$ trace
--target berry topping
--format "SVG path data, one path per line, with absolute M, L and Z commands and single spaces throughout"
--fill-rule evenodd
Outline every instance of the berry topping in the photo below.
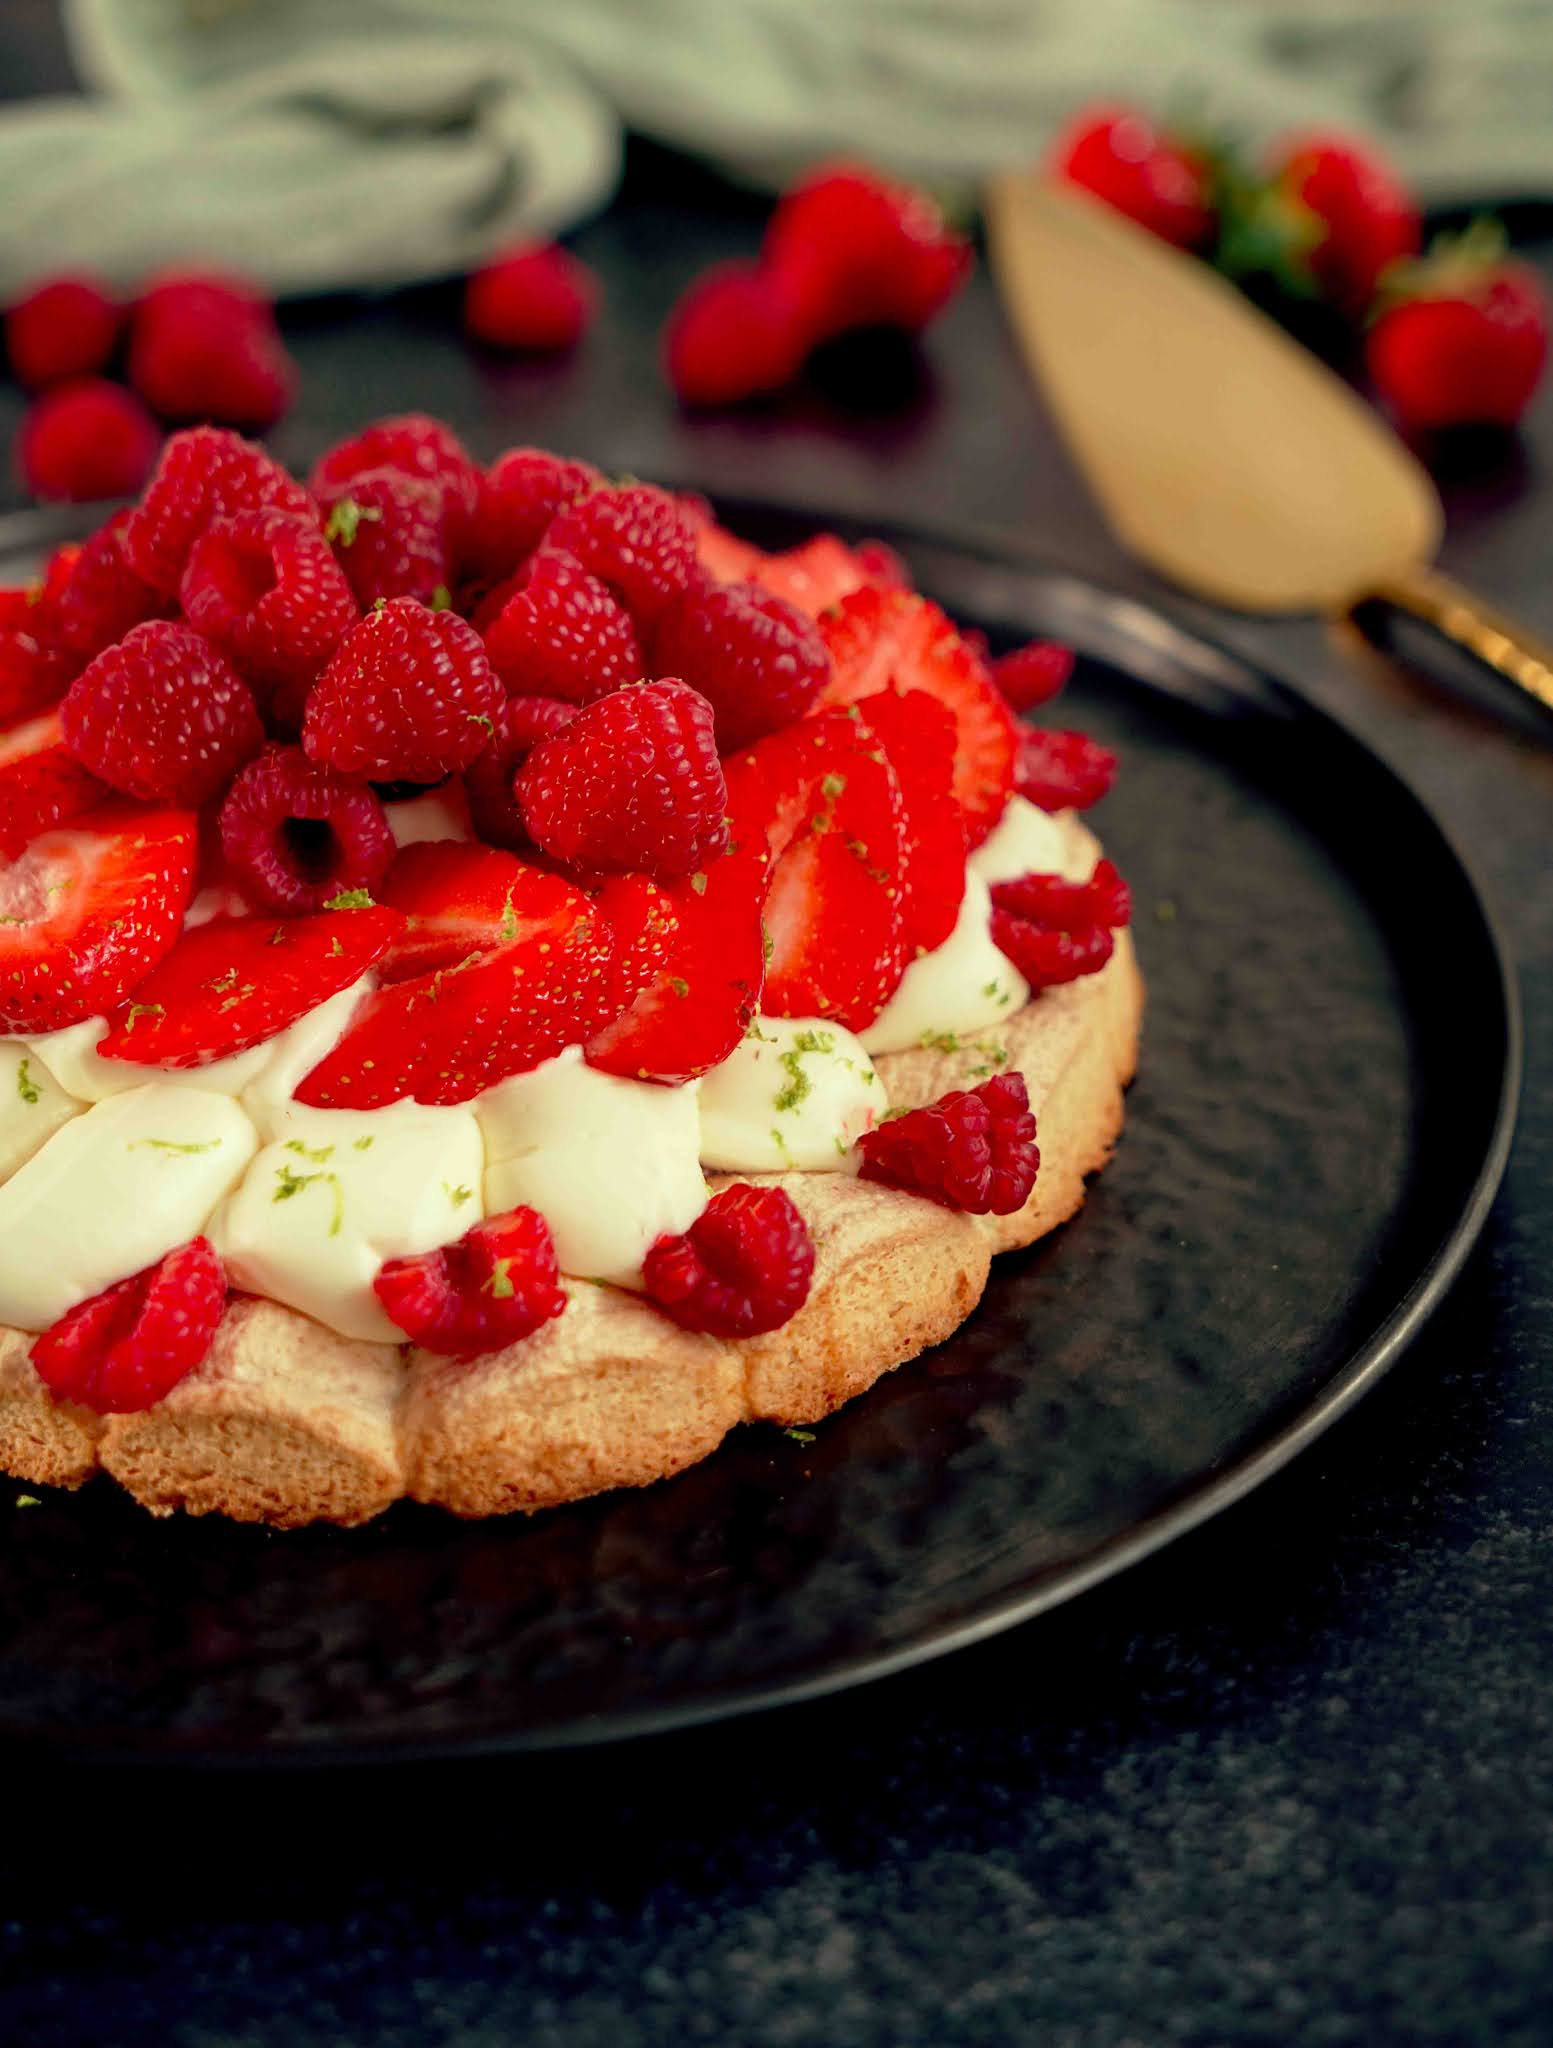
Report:
M 781 1189 L 740 1184 L 719 1191 L 686 1233 L 660 1237 L 648 1250 L 643 1263 L 645 1293 L 680 1327 L 725 1338 L 750 1337 L 771 1331 L 788 1322 L 807 1300 L 813 1278 L 814 1250 L 806 1224 L 790 1197 Z
M 1302 258 L 1325 296 L 1350 314 L 1361 315 L 1368 309 L 1382 274 L 1392 264 L 1417 252 L 1421 227 L 1416 202 L 1391 167 L 1375 151 L 1338 136 L 1314 135 L 1286 143 L 1272 175 L 1275 188 L 1297 207 L 1307 228 L 1313 220 L 1318 232 Z
M 78 502 L 131 495 L 143 486 L 156 458 L 158 432 L 148 413 L 131 393 L 105 380 L 89 378 L 56 386 L 34 401 L 22 423 L 17 442 L 19 467 L 28 490 L 40 499 Z
M 1079 731 L 1036 729 L 1024 731 L 1021 738 L 1017 780 L 1018 793 L 1044 810 L 1087 809 L 1106 795 L 1113 783 L 1118 764 L 1115 754 Z
M 473 522 L 464 542 L 468 568 L 473 575 L 491 581 L 510 575 L 522 559 L 539 544 L 550 524 L 561 511 L 603 482 L 591 465 L 527 447 L 517 447 L 499 457 L 482 480 Z
M 1123 107 L 1086 110 L 1058 139 L 1049 158 L 1051 172 L 1084 189 L 1166 241 L 1186 249 L 1202 248 L 1214 232 L 1211 170 L 1205 156 L 1182 147 L 1154 127 L 1143 115 Z
M 903 566 L 890 548 L 874 540 L 851 550 L 834 535 L 819 534 L 790 550 L 759 559 L 748 572 L 749 578 L 815 619 L 859 589 L 906 590 L 909 586 Z
M 764 915 L 768 956 L 763 1003 L 770 1014 L 830 1017 L 856 1030 L 873 1020 L 899 982 L 907 957 L 901 910 L 905 820 L 901 791 L 888 761 L 861 719 L 840 711 L 816 715 L 759 742 L 727 762 L 728 808 L 738 849 L 767 852 L 771 865 Z
M 155 1265 L 116 1284 L 72 1308 L 34 1341 L 30 1354 L 33 1367 L 57 1399 L 75 1402 L 99 1413 L 126 1413 L 146 1409 L 164 1397 L 206 1358 L 225 1309 L 227 1287 L 222 1262 L 207 1239 L 199 1237 L 169 1252 Z
M 762 266 L 794 310 L 793 316 L 813 343 L 858 326 L 893 325 L 913 332 L 922 329 L 954 294 L 970 271 L 970 243 L 946 226 L 939 208 L 924 192 L 887 181 L 862 165 L 840 164 L 815 172 L 782 198 L 771 219 L 763 243 Z
M 793 722 L 807 711 L 830 674 L 826 646 L 811 621 L 786 601 L 749 583 L 689 589 L 669 605 L 655 627 L 653 646 L 658 669 L 681 677 L 713 705 L 719 748 L 726 753 Z
M 184 932 L 172 949 L 113 1014 L 98 1050 L 103 1057 L 139 1065 L 193 1068 L 239 1053 L 277 1034 L 351 984 L 377 962 L 401 928 L 403 918 L 392 910 L 368 906 L 293 918 L 221 917 Z
M 758 548 L 743 541 L 715 522 L 706 501 L 682 495 L 679 504 L 695 530 L 698 562 L 704 576 L 714 582 L 741 582 L 754 581 L 762 564 L 780 558 L 767 556 Z
M 579 342 L 596 309 L 599 293 L 594 275 L 578 258 L 556 245 L 522 244 L 501 253 L 469 278 L 463 303 L 466 332 L 475 340 L 493 348 L 540 354 L 566 352 Z
M 268 507 L 316 518 L 316 508 L 306 490 L 261 449 L 225 428 L 195 427 L 173 435 L 164 448 L 155 473 L 139 505 L 132 510 L 123 530 L 123 550 L 131 568 L 151 587 L 169 598 L 177 592 L 188 554 L 197 538 L 215 518 Z
M 689 407 L 724 406 L 776 392 L 797 377 L 811 341 L 780 288 L 761 267 L 740 261 L 714 266 L 695 279 L 675 305 L 665 330 L 663 353 L 665 373 L 680 402 Z
M 361 472 L 387 468 L 430 481 L 440 489 L 452 528 L 461 528 L 474 514 L 480 490 L 480 471 L 455 433 L 443 423 L 425 414 L 412 413 L 380 419 L 327 451 L 313 468 L 310 485 L 320 500 L 330 501 Z
M 1113 930 L 1126 925 L 1130 918 L 1130 891 L 1111 861 L 1101 860 L 1086 883 L 1071 883 L 1056 875 L 1034 873 L 993 885 L 990 928 L 993 941 L 1035 990 L 1066 983 L 1100 970 L 1113 953 Z
M 499 944 L 379 989 L 366 998 L 342 1040 L 297 1088 L 297 1099 L 317 1107 L 371 1109 L 408 1097 L 430 1104 L 460 1103 L 517 1072 L 527 1071 L 601 1027 L 615 1011 L 614 936 L 598 907 L 565 880 L 486 849 L 488 859 L 508 861 L 509 882 L 498 924 Z M 417 909 L 417 944 L 443 943 L 423 903 Z M 455 903 L 449 922 L 467 931 L 466 907 Z
M 125 637 L 132 627 L 166 613 L 167 603 L 132 570 L 124 554 L 122 536 L 128 511 L 118 513 L 83 543 L 51 603 L 51 617 L 59 640 L 77 656 L 88 659 Z
M 310 758 L 370 779 L 433 782 L 470 764 L 491 737 L 504 694 L 475 630 L 453 612 L 434 612 L 411 598 L 395 598 L 364 616 L 344 637 L 310 694 L 303 727 L 303 743 Z
M 900 789 L 904 808 L 904 848 L 900 910 L 907 960 L 946 941 L 957 920 L 965 884 L 965 827 L 953 793 L 956 723 L 948 706 L 921 690 L 902 692 L 891 689 L 859 700 L 857 707 L 866 726 L 885 753 Z
M 711 706 L 699 694 L 674 678 L 630 686 L 583 708 L 570 723 L 534 748 L 517 774 L 516 797 L 531 836 L 538 846 L 562 863 L 601 872 L 640 871 L 662 880 L 688 875 L 718 855 L 728 843 L 724 775 L 716 753 Z
M 617 593 L 640 626 L 649 626 L 664 608 L 698 573 L 694 529 L 671 494 L 651 486 L 637 484 L 593 491 L 560 513 L 547 531 L 548 544 L 567 551 Z
M 556 1254 L 548 1226 L 536 1210 L 520 1207 L 472 1226 L 458 1242 L 422 1255 L 393 1258 L 384 1263 L 373 1282 L 377 1297 L 391 1320 L 418 1346 L 441 1355 L 473 1356 L 517 1343 L 564 1310 L 567 1298 L 559 1286 Z
M 1045 703 L 1060 693 L 1071 677 L 1075 657 L 1070 649 L 1056 642 L 1033 640 L 992 661 L 989 668 L 992 680 L 1011 710 L 1020 714 Z
M 725 854 L 682 881 L 660 886 L 630 874 L 607 882 L 598 900 L 631 957 L 629 975 L 638 985 L 623 1013 L 585 1043 L 588 1064 L 623 1077 L 678 1084 L 705 1072 L 723 1060 L 741 1040 L 759 1006 L 765 968 L 761 907 L 766 885 L 767 855 L 753 849 Z
M 921 690 L 945 702 L 956 718 L 955 793 L 965 820 L 968 847 L 977 847 L 1000 818 L 1014 784 L 1018 729 L 989 677 L 984 663 L 936 606 L 912 594 L 866 588 L 854 592 L 820 622 L 832 659 L 832 678 L 820 697 L 824 704 L 845 705 L 892 683 L 904 690 Z
M 106 795 L 103 785 L 84 768 L 65 744 L 59 712 L 49 710 L 0 734 L 0 857 L 13 860 L 36 835 L 88 810 Z
M 190 551 L 179 591 L 188 622 L 226 652 L 243 674 L 262 688 L 277 718 L 292 725 L 299 722 L 307 691 L 337 644 L 359 615 L 355 598 L 320 529 L 313 521 L 275 510 L 261 510 L 214 521 Z
M 382 802 L 370 788 L 306 758 L 300 747 L 271 745 L 237 776 L 220 810 L 220 837 L 223 853 L 243 891 L 258 906 L 286 913 L 320 911 L 339 895 L 372 889 L 386 872 L 396 850 Z
M 977 1214 L 1010 1214 L 1023 1207 L 1034 1187 L 1039 1165 L 1036 1125 L 1022 1074 L 1001 1073 L 970 1091 L 950 1091 L 932 1105 L 907 1112 L 860 1136 L 861 1177 L 922 1195 L 945 1206 Z
M 88 277 L 64 275 L 49 279 L 12 304 L 5 317 L 5 339 L 11 367 L 18 381 L 31 390 L 100 372 L 109 361 L 117 336 L 120 312 L 107 287 Z
M 269 426 L 288 408 L 297 383 L 297 370 L 282 342 L 271 307 L 251 285 L 217 276 L 190 273 L 165 277 L 143 294 L 133 313 L 127 368 L 129 380 L 146 403 L 163 418 L 176 421 L 205 421 L 255 430 Z
M 502 590 L 500 607 L 482 625 L 487 654 L 504 687 L 513 694 L 547 696 L 584 704 L 642 676 L 645 664 L 631 618 L 606 585 L 563 551 L 549 545 L 540 547 Z
M 416 843 L 398 853 L 381 889 L 382 900 L 400 912 L 403 923 L 380 965 L 381 979 L 393 982 L 452 966 L 474 954 L 543 937 L 556 919 L 558 906 L 573 908 L 571 886 L 502 850 L 472 843 L 445 840 Z
M 15 1035 L 37 1035 L 112 1009 L 171 950 L 192 893 L 198 846 L 197 818 L 190 811 L 150 810 L 115 802 L 32 840 L 21 855 L 0 872 L 0 1026 Z
M 216 796 L 263 744 L 263 732 L 251 693 L 223 655 L 189 625 L 157 619 L 134 627 L 121 642 L 98 654 L 71 686 L 60 711 L 66 741 L 79 760 L 109 786 L 147 801 L 173 801 L 196 806 Z
M 576 715 L 576 705 L 545 697 L 510 697 L 496 715 L 494 735 L 463 774 L 473 827 L 482 839 L 500 847 L 523 848 L 532 844 L 514 793 L 515 775 L 536 743 L 557 731 Z
M 0 726 L 8 727 L 56 704 L 81 664 L 62 648 L 42 642 L 29 625 L 0 625 Z M 21 617 L 33 619 L 36 609 L 23 592 Z
M 327 514 L 325 533 L 360 605 L 366 610 L 382 599 L 408 595 L 427 603 L 452 580 L 445 535 L 446 520 L 443 493 L 436 483 L 388 467 L 360 473 L 320 498 Z

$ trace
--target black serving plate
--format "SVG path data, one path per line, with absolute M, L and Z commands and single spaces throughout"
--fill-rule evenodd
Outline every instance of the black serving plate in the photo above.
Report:
M 1063 714 L 1120 750 L 1124 774 L 1097 825 L 1136 892 L 1136 935 L 1151 994 L 1142 1064 L 1120 1150 L 1077 1220 L 1031 1251 L 999 1260 L 981 1308 L 947 1345 L 898 1371 L 805 1439 L 750 1427 L 679 1480 L 538 1516 L 469 1524 L 404 1504 L 363 1530 L 280 1534 L 207 1520 L 155 1521 L 104 1483 L 18 1511 L 0 1483 L 0 1733 L 93 1757 L 171 1761 L 328 1761 L 586 1744 L 737 1713 L 871 1680 L 1042 1613 L 1206 1519 L 1293 1457 L 1391 1366 L 1448 1285 L 1485 1217 L 1508 1150 L 1520 1064 L 1516 1000 L 1501 943 L 1461 861 L 1419 799 L 1349 733 L 1287 689 L 1128 599 L 973 550 L 894 534 L 926 589 L 1000 645 L 1036 632 L 1070 638 L 1084 655 Z M 822 523 L 744 507 L 733 521 L 773 543 Z M 27 525 L 0 568 L 10 582 L 45 535 Z

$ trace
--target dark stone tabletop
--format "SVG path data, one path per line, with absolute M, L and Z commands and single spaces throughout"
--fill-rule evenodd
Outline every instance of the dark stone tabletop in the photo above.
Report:
M 845 1698 L 652 1745 L 575 1758 L 265 1780 L 115 1778 L 9 1764 L 0 1884 L 0 2040 L 20 2043 L 326 2048 L 626 2048 L 674 2041 L 771 2048 L 1037 2043 L 1043 2048 L 1480 2042 L 1522 2048 L 1553 2041 L 1553 1318 L 1553 751 L 1546 728 L 1318 627 L 1194 615 L 1347 718 L 1436 805 L 1487 882 L 1519 960 L 1530 1038 L 1520 1137 L 1486 1236 L 1444 1309 L 1386 1384 L 1291 1468 L 1216 1522 L 1072 1608 L 975 1650 Z M 485 455 L 517 439 L 552 444 L 621 469 L 881 516 L 983 523 L 1060 563 L 1156 595 L 1104 534 L 1021 377 L 984 275 L 897 374 L 869 373 L 866 408 L 816 389 L 760 419 L 685 423 L 657 380 L 654 335 L 677 288 L 706 260 L 753 246 L 759 214 L 739 198 L 644 154 L 616 211 L 576 239 L 607 282 L 607 312 L 578 360 L 558 367 L 497 366 L 465 352 L 448 291 L 301 307 L 286 322 L 305 380 L 276 445 L 299 461 L 348 423 L 412 405 L 446 414 Z M 1448 480 L 1447 567 L 1553 635 L 1553 385 L 1517 447 L 1478 453 Z M 0 28 L 0 72 L 8 89 L 48 76 L 36 47 Z M 19 403 L 2 390 L 0 431 L 9 440 Z M 23 27 L 45 10 L 14 0 Z

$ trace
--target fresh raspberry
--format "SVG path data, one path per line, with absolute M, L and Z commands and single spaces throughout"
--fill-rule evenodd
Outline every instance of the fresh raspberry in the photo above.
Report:
M 300 723 L 307 693 L 338 644 L 360 615 L 353 593 L 321 530 L 313 520 L 275 509 L 262 509 L 213 520 L 191 548 L 179 587 L 186 619 L 225 653 L 257 689 L 277 723 L 293 729 Z
M 168 604 L 137 575 L 125 559 L 122 534 L 130 513 L 122 510 L 84 542 L 52 604 L 51 613 L 58 639 L 77 656 L 88 659 L 125 637 L 134 626 L 166 614 Z
M 547 544 L 570 553 L 587 569 L 615 590 L 640 626 L 648 626 L 679 592 L 697 578 L 696 531 L 671 495 L 650 485 L 598 489 L 559 514 L 546 533 Z
M 371 788 L 307 760 L 300 747 L 271 745 L 238 775 L 220 811 L 220 835 L 223 852 L 245 893 L 258 906 L 284 912 L 321 911 L 342 893 L 373 888 L 386 872 L 396 849 L 382 804 Z
M 445 508 L 442 491 L 435 483 L 386 468 L 362 472 L 320 499 L 327 514 L 325 534 L 362 609 L 394 596 L 411 596 L 425 603 L 450 584 L 451 574 L 445 534 Z
M 223 1264 L 207 1238 L 199 1237 L 171 1251 L 155 1264 L 76 1305 L 34 1340 L 30 1355 L 35 1370 L 58 1399 L 73 1401 L 101 1414 L 124 1413 L 146 1409 L 163 1398 L 207 1357 L 224 1311 L 227 1289 Z
M 47 711 L 0 732 L 0 858 L 13 861 L 37 835 L 89 810 L 107 794 L 102 784 L 76 759 L 65 743 L 59 712 Z
M 913 1110 L 864 1134 L 858 1141 L 862 1178 L 920 1194 L 945 1206 L 977 1214 L 1011 1214 L 1024 1206 L 1035 1184 L 1039 1165 L 1036 1125 L 1022 1074 L 1001 1073 L 970 1091 L 950 1091 L 930 1106 Z
M 127 369 L 130 382 L 152 410 L 167 419 L 261 429 L 276 421 L 290 404 L 297 382 L 297 368 L 285 349 L 268 303 L 250 285 L 213 276 L 183 275 L 165 278 L 145 292 L 133 312 Z
M 374 1289 L 386 1313 L 414 1344 L 440 1355 L 472 1357 L 517 1343 L 563 1312 L 567 1298 L 559 1286 L 556 1254 L 548 1225 L 536 1211 L 522 1206 L 472 1226 L 456 1243 L 422 1255 L 386 1260 L 374 1280 Z
M 451 428 L 427 415 L 414 413 L 379 419 L 329 450 L 316 463 L 309 482 L 320 499 L 329 499 L 363 471 L 388 468 L 433 482 L 441 490 L 447 510 L 450 535 L 457 539 L 474 516 L 480 490 L 481 472 Z
M 668 380 L 681 404 L 694 408 L 725 406 L 778 392 L 798 375 L 812 340 L 775 281 L 757 265 L 734 262 L 716 265 L 692 281 L 671 312 L 663 337 L 663 363 Z
M 112 353 L 119 328 L 120 310 L 106 286 L 89 277 L 64 275 L 47 280 L 11 306 L 5 317 L 6 344 L 12 369 L 19 382 L 32 390 L 102 372 Z
M 546 697 L 514 697 L 507 700 L 495 718 L 495 734 L 465 772 L 464 783 L 474 827 L 482 839 L 498 847 L 523 848 L 532 844 L 514 793 L 514 777 L 534 746 L 572 720 L 578 708 L 573 704 Z
M 179 933 L 193 889 L 198 849 L 198 819 L 188 810 L 149 810 L 139 805 L 110 800 L 60 828 L 39 833 L 16 859 L 0 868 L 0 1027 L 26 1037 L 101 1015 L 115 1007 L 171 948 Z
M 492 348 L 542 354 L 566 352 L 577 345 L 595 313 L 599 296 L 597 280 L 586 265 L 556 244 L 518 244 L 502 252 L 468 279 L 464 301 L 464 325 L 471 338 Z
M 517 774 L 515 793 L 534 843 L 560 861 L 603 872 L 638 871 L 663 879 L 689 875 L 723 850 L 728 843 L 727 792 L 716 750 L 712 709 L 702 696 L 673 678 L 630 686 L 581 709 L 573 721 L 534 748 Z
M 565 508 L 601 485 L 602 478 L 591 465 L 527 447 L 516 447 L 499 456 L 482 480 L 475 515 L 465 539 L 466 566 L 472 576 L 492 583 L 511 574 L 525 556 L 539 544 L 552 520 Z
M 303 743 L 310 758 L 374 780 L 435 781 L 468 765 L 491 736 L 504 693 L 475 630 L 452 612 L 434 612 L 410 598 L 395 598 L 369 613 L 345 635 L 311 693 L 303 726 Z
M 645 1293 L 680 1327 L 725 1338 L 749 1337 L 769 1332 L 788 1322 L 808 1298 L 814 1271 L 814 1249 L 806 1224 L 790 1197 L 780 1189 L 739 1184 L 718 1192 L 685 1234 L 661 1236 L 648 1250 L 643 1263 Z
M 66 742 L 79 760 L 109 786 L 146 801 L 173 801 L 196 807 L 217 795 L 263 744 L 263 731 L 250 690 L 220 652 L 184 623 L 158 620 L 133 627 L 124 640 L 98 654 L 71 686 L 61 712 Z
M 515 694 L 550 696 L 584 704 L 644 675 L 645 663 L 631 617 L 603 582 L 558 548 L 545 544 L 504 587 L 500 608 L 482 629 L 490 662 L 507 690 Z
M 762 264 L 795 309 L 796 318 L 814 342 L 862 325 L 893 325 L 913 332 L 923 328 L 957 291 L 970 270 L 970 243 L 947 227 L 937 206 L 921 191 L 884 180 L 863 165 L 839 164 L 812 174 L 782 198 L 772 217 L 763 242 Z
M 156 591 L 170 598 L 176 594 L 190 549 L 213 519 L 268 507 L 316 519 L 316 506 L 307 491 L 261 449 L 225 428 L 195 426 L 169 438 L 147 490 L 123 528 L 123 550 L 131 568 Z
M 53 387 L 33 402 L 20 427 L 17 446 L 20 471 L 28 490 L 37 498 L 75 502 L 131 495 L 142 487 L 156 458 L 158 436 L 154 423 L 136 398 L 120 386 L 101 379 L 89 378 Z
M 993 886 L 990 931 L 994 942 L 1035 990 L 1064 984 L 1100 970 L 1112 956 L 1114 930 L 1130 920 L 1130 892 L 1112 862 L 1101 860 L 1087 883 L 1069 883 L 1059 876 L 1034 873 Z
M 1025 712 L 1051 700 L 1065 687 L 1072 674 L 1075 658 L 1071 649 L 1052 641 L 1033 640 L 990 662 L 989 669 L 994 683 L 1010 708 L 1017 713 Z
M 1112 787 L 1118 764 L 1116 755 L 1080 731 L 1039 729 L 1025 731 L 1021 739 L 1016 785 L 1020 794 L 1044 810 L 1085 809 L 1099 801 Z
M 727 753 L 804 716 L 828 678 L 831 667 L 825 643 L 810 620 L 784 600 L 748 583 L 689 589 L 670 604 L 656 624 L 653 645 L 657 668 L 681 677 L 713 704 L 719 749 Z

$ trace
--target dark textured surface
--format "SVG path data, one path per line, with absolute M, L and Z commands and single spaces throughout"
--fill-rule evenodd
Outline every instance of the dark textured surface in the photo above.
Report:
M 1553 1540 L 1553 1298 L 1546 1249 L 1553 1218 L 1553 753 L 1425 676 L 1344 646 L 1317 627 L 1213 623 L 1363 728 L 1439 805 L 1492 881 L 1522 964 L 1530 1055 L 1519 1142 L 1485 1242 L 1441 1315 L 1386 1384 L 1302 1461 L 1221 1521 L 1063 1614 L 883 1688 L 754 1723 L 607 1756 L 281 1785 L 152 1787 L 31 1769 L 12 1774 L 3 1894 L 0 2036 L 44 2047 L 91 2042 L 316 2048 L 636 2048 L 675 2040 L 765 2048 L 1040 2043 L 1042 2048 L 1466 2042 L 1539 2048 L 1553 2035 Z M 687 209 L 640 203 L 582 238 L 611 284 L 609 325 L 578 365 L 541 373 L 471 367 L 435 300 L 293 322 L 309 381 L 294 448 L 373 407 L 416 399 L 455 410 L 485 446 L 546 437 L 642 470 L 698 468 L 717 484 L 916 516 L 977 518 L 1109 580 L 1128 578 L 1027 397 L 981 281 L 931 339 L 931 388 L 861 424 L 812 399 L 763 424 L 677 424 L 652 381 L 651 323 L 697 263 L 754 240 L 747 216 L 702 194 Z M 1548 565 L 1553 407 L 1543 397 L 1523 453 L 1491 457 L 1452 482 L 1448 565 L 1553 633 Z M 1441 960 L 1440 1015 L 1448 1017 L 1453 962 Z
M 1452 1245 L 1499 1128 L 1509 1052 L 1503 991 L 1477 905 L 1432 824 L 1387 774 L 1327 722 L 1216 653 L 1182 641 L 1165 664 L 1102 596 L 935 549 L 919 557 L 929 588 L 992 634 L 1048 630 L 1066 595 L 1077 630 L 1158 669 L 1152 685 L 1088 660 L 1070 690 L 1071 711 L 1126 761 L 1126 799 L 1098 822 L 1134 887 L 1152 1015 L 1123 1148 L 1075 1224 L 1026 1255 L 999 1260 L 980 1309 L 945 1346 L 872 1390 L 802 1443 L 773 1430 L 741 1431 L 718 1456 L 669 1484 L 541 1517 L 468 1525 L 403 1506 L 366 1531 L 313 1530 L 277 1542 L 267 1531 L 149 1518 L 111 1487 L 51 1499 L 0 1527 L 0 1730 L 93 1747 L 285 1754 L 528 1739 L 571 1743 L 843 1680 L 1046 1603 L 1116 1564 L 1170 1512 L 1206 1513 L 1212 1487 L 1376 1355 L 1377 1335 Z M 1431 1027 L 1439 945 L 1470 978 L 1447 1035 Z M 978 588 L 1002 604 L 996 619 L 974 609 Z

